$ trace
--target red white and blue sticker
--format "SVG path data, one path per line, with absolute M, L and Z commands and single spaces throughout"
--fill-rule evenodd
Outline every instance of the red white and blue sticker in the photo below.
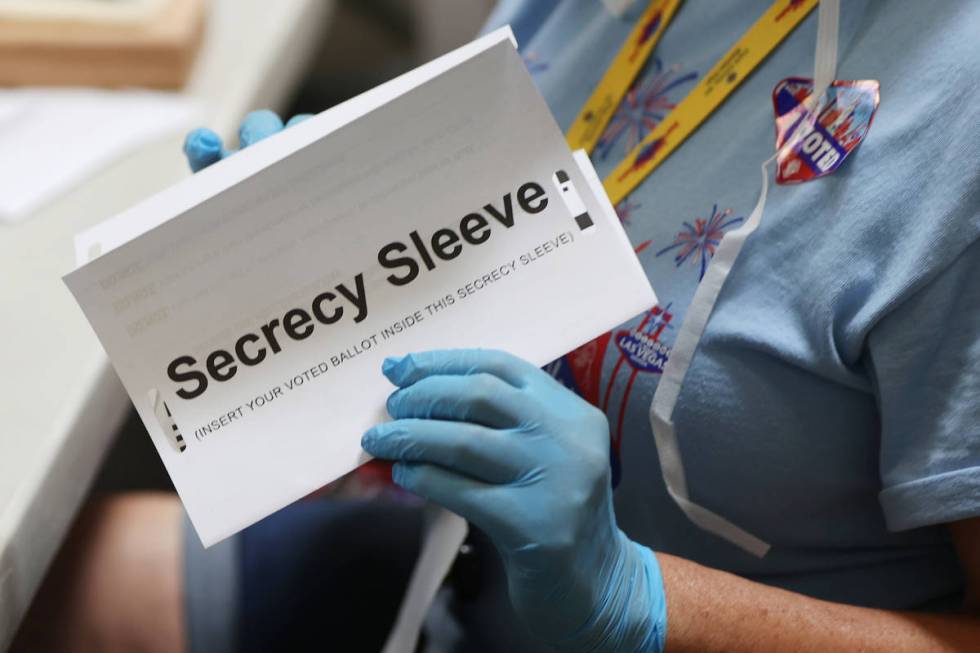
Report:
M 614 389 L 622 371 L 626 374 L 626 385 L 619 403 L 615 428 L 610 430 L 610 459 L 613 487 L 618 486 L 622 475 L 622 460 L 621 451 L 626 409 L 635 382 L 639 373 L 661 374 L 670 354 L 670 347 L 660 340 L 664 331 L 672 328 L 672 315 L 669 304 L 663 307 L 656 306 L 648 311 L 636 327 L 607 333 L 579 348 L 562 358 L 545 367 L 546 371 L 558 380 L 611 417 L 613 413 L 610 405 Z M 615 342 L 619 355 L 603 392 L 602 385 L 602 367 L 607 351 L 616 351 L 610 349 L 611 342 Z
M 624 359 L 637 372 L 662 373 L 671 348 L 659 340 L 664 330 L 669 327 L 673 316 L 667 309 L 656 306 L 647 313 L 638 327 L 631 329 L 623 329 L 616 332 L 615 341 Z
M 778 83 L 772 93 L 776 120 L 776 147 L 778 152 L 776 182 L 780 184 L 798 184 L 834 173 L 853 150 L 857 148 L 868 133 L 879 103 L 879 82 L 875 80 L 834 81 L 813 109 L 808 109 L 804 102 L 813 93 L 813 80 L 803 78 L 787 78 Z

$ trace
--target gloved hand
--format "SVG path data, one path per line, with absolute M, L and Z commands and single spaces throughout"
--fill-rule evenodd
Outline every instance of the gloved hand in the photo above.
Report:
M 234 150 L 227 150 L 218 134 L 208 128 L 199 128 L 189 133 L 185 139 L 184 152 L 194 173 L 236 152 Z M 285 125 L 277 114 L 268 110 L 259 110 L 248 114 L 239 128 L 239 146 L 244 148 L 299 122 L 311 117 L 311 114 L 299 114 L 290 119 Z
M 375 456 L 398 461 L 392 470 L 395 483 L 464 517 L 486 532 L 499 550 L 507 572 L 510 597 L 515 608 L 536 635 L 563 651 L 597 651 L 662 652 L 666 635 L 666 605 L 659 565 L 653 552 L 629 540 L 615 524 L 610 478 L 608 424 L 605 415 L 530 363 L 503 352 L 484 350 L 443 350 L 384 360 L 383 373 L 398 389 L 388 399 L 387 408 L 394 421 L 373 427 L 362 438 L 362 447 Z

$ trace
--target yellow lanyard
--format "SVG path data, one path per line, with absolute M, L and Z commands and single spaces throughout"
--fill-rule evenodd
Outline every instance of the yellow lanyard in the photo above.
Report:
M 698 84 L 624 159 L 602 183 L 614 206 L 624 199 L 718 108 L 731 93 L 792 31 L 817 4 L 820 0 L 776 0 L 769 8 L 703 78 Z M 579 124 L 605 84 L 628 77 L 627 88 L 642 65 L 629 60 L 634 38 L 645 26 L 642 18 L 630 39 L 614 60 L 582 113 L 569 130 L 567 137 L 571 147 L 591 149 L 598 140 L 602 127 L 590 132 L 591 140 L 583 139 L 584 130 Z M 656 8 L 662 9 L 667 17 L 656 28 L 655 37 L 647 40 L 644 58 L 648 56 L 678 4 L 677 0 L 655 1 L 653 1 L 644 18 Z M 605 127 L 625 93 L 624 89 L 611 109 L 604 110 Z M 601 103 L 593 109 L 606 107 Z
M 572 150 L 585 149 L 590 155 L 614 113 L 655 47 L 679 5 L 681 0 L 652 0 L 600 81 L 567 132 L 566 137 Z

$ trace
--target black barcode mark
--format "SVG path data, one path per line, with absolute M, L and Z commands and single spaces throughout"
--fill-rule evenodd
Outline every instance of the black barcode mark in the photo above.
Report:
M 168 406 L 164 401 L 163 406 L 165 410 L 167 417 L 170 418 L 173 432 L 180 452 L 186 451 L 186 444 L 183 437 L 180 432 L 178 426 L 173 422 L 173 418 Z

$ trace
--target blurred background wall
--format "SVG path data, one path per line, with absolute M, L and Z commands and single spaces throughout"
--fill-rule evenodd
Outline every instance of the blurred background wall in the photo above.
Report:
M 314 67 L 296 96 L 295 111 L 316 112 L 363 91 L 465 43 L 474 37 L 495 3 L 491 0 L 342 0 L 327 29 Z

